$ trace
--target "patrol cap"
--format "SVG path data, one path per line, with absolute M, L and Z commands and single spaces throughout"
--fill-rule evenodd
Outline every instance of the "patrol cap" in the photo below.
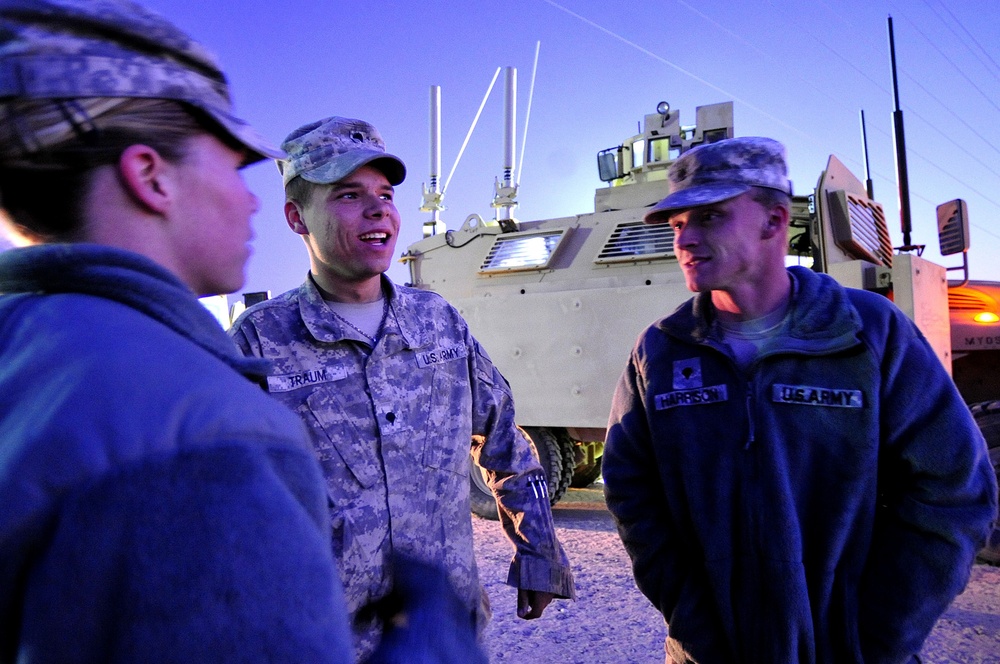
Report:
M 297 176 L 316 184 L 330 184 L 339 181 L 364 165 L 369 164 L 381 171 L 394 187 L 405 179 L 405 166 L 399 158 L 385 152 L 384 141 L 374 126 L 361 120 L 333 116 L 304 125 L 287 136 L 281 147 L 287 154 L 287 158 L 277 162 L 285 186 Z
M 227 81 L 211 53 L 162 17 L 128 0 L 0 0 L 0 101 L 86 98 L 90 97 L 166 99 L 185 103 L 202 111 L 226 134 L 252 153 L 248 162 L 284 156 L 245 122 L 234 115 Z
M 740 195 L 755 187 L 772 188 L 792 196 L 792 183 L 788 180 L 785 148 L 779 141 L 763 137 L 739 137 L 701 145 L 686 152 L 671 165 L 668 172 L 670 194 L 644 215 L 645 223 L 666 222 L 671 212 L 724 201 Z

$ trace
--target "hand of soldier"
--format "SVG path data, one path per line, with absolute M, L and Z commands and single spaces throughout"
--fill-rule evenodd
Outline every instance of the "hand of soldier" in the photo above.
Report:
M 517 614 L 520 618 L 528 620 L 534 619 L 540 617 L 543 613 L 545 609 L 556 596 L 552 593 L 523 589 L 518 589 Z

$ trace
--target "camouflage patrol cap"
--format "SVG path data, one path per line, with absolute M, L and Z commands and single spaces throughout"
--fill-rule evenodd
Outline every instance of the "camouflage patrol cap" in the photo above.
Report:
M 364 121 L 333 116 L 307 124 L 290 133 L 281 146 L 287 154 L 287 159 L 277 161 L 285 186 L 297 176 L 316 184 L 330 184 L 339 181 L 364 165 L 369 164 L 381 171 L 394 187 L 405 179 L 405 166 L 399 158 L 385 152 L 384 141 L 374 126 Z
M 205 48 L 160 16 L 128 0 L 0 0 L 0 101 L 13 101 L 102 97 L 166 99 L 185 103 L 202 111 L 226 134 L 251 152 L 253 162 L 267 157 L 278 158 L 283 155 L 242 120 L 234 116 L 227 82 L 214 57 Z
M 671 212 L 724 201 L 740 195 L 755 187 L 771 188 L 792 195 L 792 183 L 788 180 L 784 145 L 775 140 L 761 137 L 739 137 L 701 145 L 686 152 L 671 165 L 668 174 L 670 194 L 643 216 L 646 223 L 666 222 Z

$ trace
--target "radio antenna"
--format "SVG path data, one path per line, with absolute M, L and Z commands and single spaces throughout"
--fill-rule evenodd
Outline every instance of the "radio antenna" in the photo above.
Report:
M 477 112 L 463 143 L 454 164 L 442 190 L 442 194 L 446 191 L 475 128 L 487 101 L 493 89 L 502 68 L 498 67 Z
M 540 47 L 540 40 L 536 44 L 534 60 L 528 98 L 525 121 L 522 140 L 522 145 L 515 184 L 519 186 L 523 165 L 528 126 L 530 115 L 536 78 Z

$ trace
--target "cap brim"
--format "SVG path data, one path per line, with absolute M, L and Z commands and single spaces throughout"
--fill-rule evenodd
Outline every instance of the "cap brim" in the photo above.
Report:
M 247 157 L 243 165 L 254 163 L 266 159 L 282 159 L 286 157 L 286 153 L 268 141 L 246 122 L 218 108 L 208 106 L 204 104 L 193 103 L 193 105 L 205 112 L 235 141 L 247 149 Z
M 292 175 L 285 180 L 285 184 L 296 175 L 307 181 L 317 184 L 330 184 L 340 181 L 364 165 L 371 164 L 385 175 L 391 186 L 399 185 L 405 178 L 405 165 L 398 157 L 380 151 L 359 149 L 340 155 L 314 168 Z
M 752 189 L 750 185 L 740 184 L 720 183 L 718 184 L 708 184 L 692 187 L 675 192 L 666 197 L 645 214 L 643 219 L 645 223 L 656 223 L 666 221 L 671 213 L 681 210 L 720 202 L 734 198 Z

